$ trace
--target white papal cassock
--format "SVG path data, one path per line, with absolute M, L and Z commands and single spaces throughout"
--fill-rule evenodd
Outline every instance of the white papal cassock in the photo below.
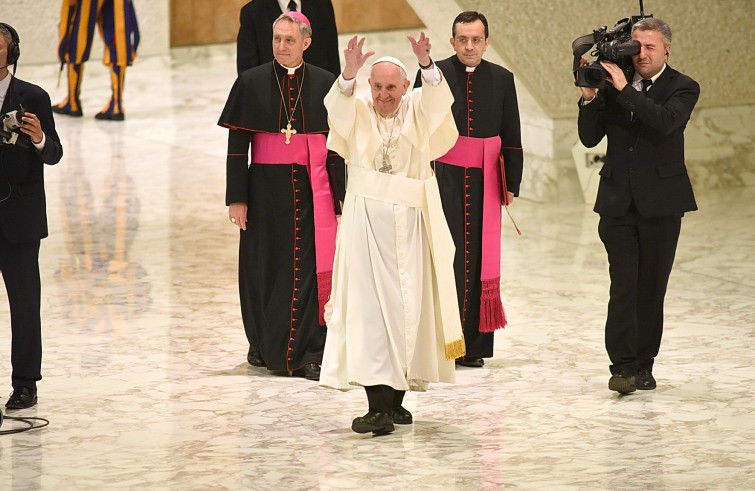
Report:
M 356 94 L 353 85 L 343 93 L 341 86 L 350 87 L 340 76 L 324 100 L 329 115 L 330 131 L 327 146 L 345 158 L 348 165 L 346 197 L 337 237 L 331 298 L 325 309 L 328 331 L 319 384 L 343 390 L 360 386 L 387 385 L 397 390 L 426 390 L 429 382 L 455 382 L 454 358 L 463 354 L 464 346 L 456 297 L 453 267 L 454 245 L 443 215 L 438 188 L 430 163 L 453 147 L 458 134 L 451 110 L 453 97 L 447 84 L 436 71 L 436 87 L 423 80 L 423 87 L 407 93 L 395 116 L 384 118 L 377 114 L 368 99 Z M 390 173 L 377 171 L 382 167 L 385 171 L 384 159 L 392 166 Z

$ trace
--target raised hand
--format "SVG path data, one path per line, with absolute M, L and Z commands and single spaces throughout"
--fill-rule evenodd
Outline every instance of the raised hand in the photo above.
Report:
M 363 46 L 366 38 L 362 37 L 359 41 L 356 35 L 348 41 L 347 46 L 344 50 L 345 63 L 345 67 L 342 74 L 345 80 L 350 80 L 356 77 L 359 70 L 370 56 L 374 55 L 374 51 L 369 51 L 363 54 Z
M 417 58 L 418 62 L 421 66 L 429 66 L 432 62 L 430 55 L 431 46 L 429 37 L 426 37 L 424 32 L 421 32 L 419 39 L 415 40 L 411 35 L 406 37 L 411 44 L 413 52 Z

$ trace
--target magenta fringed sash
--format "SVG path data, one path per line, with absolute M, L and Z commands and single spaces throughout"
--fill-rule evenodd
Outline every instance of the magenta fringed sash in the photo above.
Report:
M 502 184 L 499 165 L 501 144 L 500 137 L 478 138 L 460 136 L 455 145 L 449 152 L 436 160 L 444 163 L 467 168 L 481 168 L 483 172 L 483 195 L 481 277 L 482 288 L 481 292 L 479 332 L 491 332 L 504 327 L 507 323 L 501 299 L 500 286 L 501 209 L 502 197 Z
M 326 134 L 295 134 L 291 136 L 290 144 L 286 144 L 284 134 L 259 133 L 255 132 L 252 148 L 252 163 L 257 164 L 297 164 L 307 166 L 312 190 L 314 218 L 317 285 L 319 320 L 320 325 L 325 325 L 324 314 L 324 306 L 330 297 L 332 271 L 334 258 L 337 223 L 332 192 L 326 166 L 327 152 L 326 145 Z

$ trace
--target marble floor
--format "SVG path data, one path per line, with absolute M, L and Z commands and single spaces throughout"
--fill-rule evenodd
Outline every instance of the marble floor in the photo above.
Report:
M 406 404 L 417 422 L 377 439 L 350 432 L 350 421 L 364 412 L 364 393 L 331 391 L 304 379 L 273 375 L 247 365 L 236 288 L 237 232 L 228 222 L 224 198 L 225 131 L 214 125 L 235 75 L 232 46 L 179 50 L 170 58 L 143 58 L 127 73 L 125 123 L 99 122 L 92 117 L 108 99 L 108 81 L 103 69 L 93 60 L 84 80 L 83 119 L 56 119 L 66 154 L 58 166 L 46 168 L 50 237 L 42 243 L 44 360 L 38 407 L 13 414 L 49 418 L 48 428 L 0 438 L 0 490 L 158 489 L 299 490 L 413 489 L 468 490 L 519 489 L 550 490 L 755 490 L 755 407 L 752 344 L 755 337 L 755 189 L 697 190 L 701 210 L 684 218 L 681 241 L 667 299 L 666 333 L 655 371 L 659 389 L 620 397 L 607 390 L 608 372 L 602 337 L 607 291 L 607 265 L 590 206 L 580 203 L 539 204 L 521 198 L 511 210 L 525 235 L 517 237 L 511 227 L 504 227 L 504 300 L 511 326 L 497 334 L 495 357 L 482 369 L 458 369 L 458 384 L 433 386 L 427 393 L 407 395 Z M 55 86 L 57 66 L 22 66 L 18 75 L 46 87 L 55 101 L 63 96 L 64 88 Z M 0 366 L 9 393 L 9 335 L 0 335 Z M 7 301 L 1 291 L 0 314 L 7 324 Z

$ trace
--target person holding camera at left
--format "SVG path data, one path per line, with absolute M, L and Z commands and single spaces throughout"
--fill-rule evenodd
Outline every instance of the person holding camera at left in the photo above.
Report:
M 608 146 L 605 163 L 599 173 L 600 182 L 594 211 L 600 214 L 599 235 L 607 252 L 609 264 L 610 294 L 605 332 L 605 343 L 611 363 L 609 389 L 622 394 L 657 388 L 653 368 L 662 338 L 664 298 L 674 259 L 684 213 L 698 209 L 684 161 L 684 130 L 700 94 L 699 83 L 670 67 L 667 62 L 671 46 L 671 27 L 658 18 L 643 18 L 632 25 L 631 38 L 640 44 L 640 52 L 632 57 L 634 75 L 628 78 L 616 64 L 606 61 L 600 62 L 607 74 L 608 85 L 602 89 L 580 87 L 582 95 L 579 105 L 578 131 L 581 142 L 588 147 L 594 147 L 607 135 Z
M 9 409 L 22 409 L 34 406 L 37 402 L 36 382 L 41 379 L 42 344 L 41 340 L 39 251 L 41 239 L 48 235 L 43 174 L 44 164 L 57 164 L 64 153 L 55 128 L 49 95 L 40 87 L 16 78 L 7 68 L 16 64 L 20 54 L 18 33 L 10 26 L 0 22 L 0 114 L 5 115 L 15 110 L 19 124 L 17 128 L 3 128 L 6 136 L 12 131 L 18 135 L 13 144 L 6 137 L 0 145 L 0 268 L 6 288 L 10 309 L 12 342 L 11 348 L 12 381 L 13 391 L 5 406 Z

